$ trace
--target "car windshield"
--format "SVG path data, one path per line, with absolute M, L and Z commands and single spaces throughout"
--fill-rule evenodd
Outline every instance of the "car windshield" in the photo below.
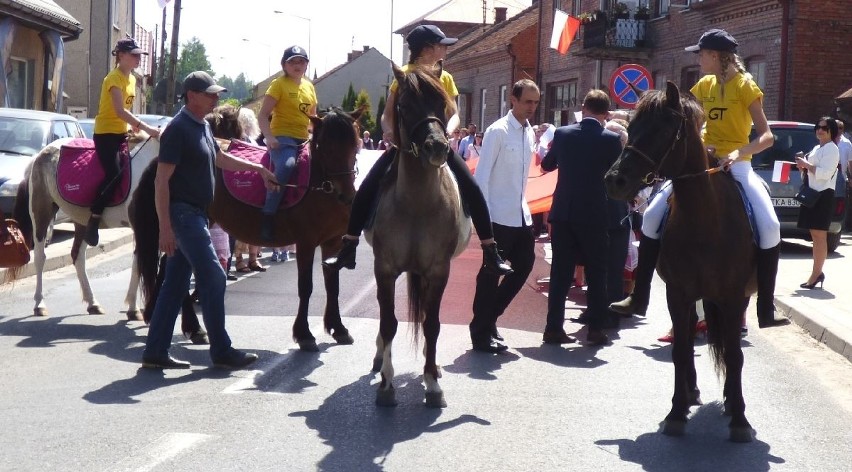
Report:
M 0 117 L 0 152 L 4 152 L 25 155 L 31 155 L 40 151 L 46 144 L 46 138 L 49 131 L 50 123 L 46 121 L 33 120 L 18 118 Z
M 784 161 L 795 162 L 795 154 L 800 151 L 806 153 L 812 150 L 818 141 L 813 131 L 810 127 L 806 128 L 800 127 L 771 127 L 775 140 L 773 146 L 752 156 L 752 167 L 758 169 L 766 169 L 773 168 L 775 161 Z M 750 139 L 754 138 L 753 132 Z

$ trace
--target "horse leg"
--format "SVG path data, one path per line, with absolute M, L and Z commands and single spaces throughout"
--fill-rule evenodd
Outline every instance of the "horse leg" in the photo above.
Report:
M 72 252 L 76 252 L 77 256 L 73 259 L 76 272 L 82 293 L 83 301 L 87 303 L 87 314 L 102 314 L 106 313 L 95 299 L 86 271 L 86 254 L 85 247 L 80 247 L 84 239 L 85 227 L 75 223 L 75 229 L 74 240 L 72 243 Z
M 309 302 L 313 287 L 312 282 L 312 270 L 314 257 L 315 247 L 309 249 L 297 244 L 298 293 L 299 299 L 299 305 L 297 315 L 293 327 L 293 339 L 298 343 L 300 350 L 304 351 L 315 352 L 319 351 L 316 341 L 310 330 L 308 320 L 308 314 Z
M 142 321 L 142 316 L 137 305 L 137 296 L 139 288 L 140 277 L 139 277 L 137 256 L 134 254 L 132 262 L 131 277 L 127 293 L 125 299 L 128 309 L 126 313 L 127 320 L 132 321 Z
M 690 305 L 694 305 L 685 299 L 681 293 L 674 293 L 670 287 L 667 291 L 668 305 L 672 322 L 674 339 L 672 352 L 672 356 L 675 373 L 674 391 L 672 399 L 672 409 L 663 421 L 661 433 L 672 436 L 680 436 L 684 434 L 689 410 L 688 373 L 690 364 L 694 365 L 693 352 L 693 337 L 691 333 L 694 326 L 690 312 Z
M 325 285 L 327 303 L 324 314 L 324 327 L 327 333 L 331 334 L 337 343 L 345 345 L 353 344 L 354 340 L 347 329 L 342 322 L 339 305 L 339 271 L 322 266 L 323 274 Z M 333 252 L 323 245 L 321 249 L 322 259 L 333 256 Z
M 703 404 L 700 398 L 700 391 L 697 386 L 697 374 L 695 366 L 694 344 L 696 333 L 694 328 L 688 332 L 690 332 L 690 346 L 692 346 L 691 353 L 687 367 L 686 377 L 688 394 L 688 401 L 690 406 L 698 406 Z M 697 304 L 692 304 L 690 310 L 690 319 L 691 326 L 695 327 L 698 320 L 697 308 Z M 700 301 L 696 303 L 704 303 Z M 705 317 L 706 315 L 706 307 L 705 309 Z
M 733 303 L 725 307 L 721 314 L 724 318 L 724 330 L 723 334 L 724 349 L 723 353 L 726 376 L 724 389 L 726 413 L 730 414 L 731 418 L 729 425 L 729 439 L 733 442 L 753 442 L 755 432 L 745 416 L 745 404 L 742 389 L 742 372 L 744 361 L 744 356 L 742 351 L 740 330 L 742 314 L 749 302 L 746 298 L 740 303 Z
M 441 377 L 441 370 L 436 361 L 436 354 L 437 342 L 440 331 L 440 306 L 443 294 L 448 278 L 448 273 L 438 280 L 434 277 L 430 278 L 422 277 L 421 281 L 424 286 L 421 291 L 424 295 L 424 301 L 423 305 L 426 315 L 423 325 L 423 330 L 426 343 L 425 348 L 424 382 L 426 387 L 425 398 L 425 406 L 433 408 L 443 408 L 447 407 L 443 392 L 437 380 Z
M 391 275 L 380 275 L 377 271 L 376 275 L 377 287 L 377 297 L 380 309 L 380 330 L 381 344 L 377 339 L 377 345 L 381 351 L 381 381 L 378 387 L 376 399 L 376 406 L 396 406 L 398 402 L 395 397 L 395 391 L 392 383 L 394 374 L 394 370 L 391 357 L 392 343 L 398 328 L 398 322 L 395 315 L 394 309 L 395 281 L 397 276 Z M 374 367 L 376 367 L 376 359 L 374 359 Z
M 43 295 L 43 276 L 46 259 L 45 246 L 46 242 L 45 238 L 40 240 L 36 239 L 34 245 L 34 261 L 36 272 L 36 284 L 34 296 L 35 305 L 33 310 L 35 316 L 48 316 L 48 312 Z

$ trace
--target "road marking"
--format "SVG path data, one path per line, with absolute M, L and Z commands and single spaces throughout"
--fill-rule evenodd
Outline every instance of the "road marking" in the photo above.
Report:
M 212 437 L 211 435 L 192 433 L 169 433 L 160 437 L 136 455 L 125 459 L 109 467 L 107 470 L 112 471 L 144 472 L 152 470 L 159 465 L 169 460 L 184 451 Z

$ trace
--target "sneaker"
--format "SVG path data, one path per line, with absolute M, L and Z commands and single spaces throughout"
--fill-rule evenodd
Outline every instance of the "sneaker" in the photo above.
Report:
M 161 357 L 147 357 L 143 356 L 142 363 L 142 367 L 153 369 L 189 369 L 191 363 L 177 360 L 168 355 Z
M 277 262 L 282 261 L 280 253 L 277 251 L 273 251 L 272 255 L 271 256 L 271 261 L 273 262 Z
M 233 370 L 238 370 L 246 367 L 254 362 L 258 359 L 258 355 L 253 353 L 246 353 L 233 348 L 230 348 L 225 356 L 218 360 L 213 360 L 213 365 L 218 368 Z

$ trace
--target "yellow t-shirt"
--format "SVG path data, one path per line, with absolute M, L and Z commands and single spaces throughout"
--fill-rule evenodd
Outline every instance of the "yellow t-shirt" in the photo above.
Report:
M 132 73 L 126 77 L 118 68 L 114 68 L 103 80 L 100 97 L 98 113 L 95 118 L 94 128 L 93 132 L 99 134 L 122 134 L 127 132 L 130 128 L 129 124 L 120 118 L 116 113 L 113 107 L 110 91 L 114 86 L 121 91 L 124 109 L 130 110 L 133 104 L 135 97 L 136 80 Z
M 455 98 L 459 93 L 454 81 L 452 75 L 445 70 L 442 70 L 442 73 L 439 79 L 445 90 L 451 98 Z M 397 91 L 398 85 L 396 79 L 394 79 L 390 87 L 390 91 L 393 92 Z M 401 68 L 403 72 L 407 72 L 415 65 L 410 64 L 406 64 Z
M 270 127 L 274 136 L 286 136 L 301 139 L 306 139 L 310 136 L 308 130 L 310 122 L 308 114 L 318 103 L 314 86 L 311 82 L 304 78 L 298 84 L 285 76 L 280 76 L 271 82 L 266 94 L 278 101 L 272 111 L 272 116 Z
M 721 157 L 748 144 L 752 123 L 749 107 L 754 101 L 763 97 L 763 93 L 749 74 L 738 73 L 724 85 L 725 89 L 723 97 L 715 75 L 708 75 L 703 77 L 692 87 L 691 91 L 702 104 L 705 114 L 706 124 L 702 137 L 705 145 L 716 147 L 716 154 Z M 752 155 L 741 155 L 740 159 L 750 161 Z

